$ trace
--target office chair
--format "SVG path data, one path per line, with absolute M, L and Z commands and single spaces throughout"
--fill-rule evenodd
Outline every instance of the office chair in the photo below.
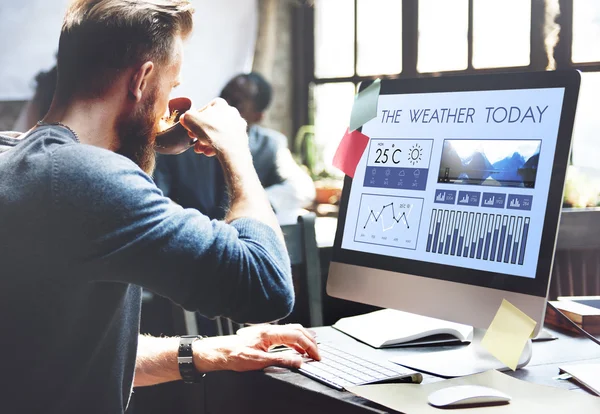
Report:
M 308 325 L 314 327 L 323 325 L 323 288 L 319 250 L 316 240 L 315 225 L 316 216 L 313 212 L 308 214 L 299 216 L 296 224 L 282 226 L 282 229 L 292 268 L 295 279 L 296 292 L 297 296 L 296 301 L 301 304 L 304 303 L 308 309 Z

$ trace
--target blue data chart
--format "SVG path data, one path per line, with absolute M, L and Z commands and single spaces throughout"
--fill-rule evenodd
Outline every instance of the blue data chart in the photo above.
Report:
M 425 191 L 427 183 L 433 140 L 395 139 L 385 139 L 371 138 L 369 145 L 367 163 L 363 185 L 365 187 Z
M 484 192 L 482 196 L 481 207 L 490 208 L 497 208 L 504 209 L 506 202 L 506 194 L 498 193 L 488 193 Z
M 393 247 L 415 250 L 419 231 L 423 204 L 423 199 L 419 198 L 368 194 L 362 194 L 355 231 L 354 241 L 364 243 Z
M 532 203 L 533 197 L 530 195 L 515 195 L 511 194 L 508 196 L 508 200 L 507 208 L 510 209 L 517 210 L 530 211 L 532 207 Z
M 473 259 L 523 265 L 530 223 L 530 217 L 512 216 L 496 214 L 465 212 L 443 209 L 433 209 L 431 218 L 426 247 L 426 252 Z
M 456 196 L 456 191 L 452 190 L 436 190 L 434 198 L 434 203 L 443 204 L 455 204 Z
M 474 206 L 479 207 L 481 195 L 482 194 L 478 192 L 466 191 L 459 191 L 458 200 L 456 204 L 466 206 Z

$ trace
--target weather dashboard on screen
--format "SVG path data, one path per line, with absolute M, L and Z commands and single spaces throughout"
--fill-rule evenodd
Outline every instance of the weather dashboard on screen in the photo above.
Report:
M 350 192 L 341 247 L 345 249 L 401 258 L 462 267 L 531 278 L 535 277 L 565 88 L 430 93 L 416 94 L 380 95 L 378 103 L 378 116 L 363 126 L 362 132 L 371 139 L 357 167 Z

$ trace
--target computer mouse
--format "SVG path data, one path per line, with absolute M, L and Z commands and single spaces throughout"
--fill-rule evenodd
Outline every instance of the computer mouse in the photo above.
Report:
M 447 387 L 433 392 L 428 396 L 428 400 L 431 405 L 440 408 L 445 408 L 458 406 L 481 405 L 487 405 L 506 404 L 510 402 L 511 397 L 506 394 L 495 389 L 483 386 L 471 385 L 460 385 Z

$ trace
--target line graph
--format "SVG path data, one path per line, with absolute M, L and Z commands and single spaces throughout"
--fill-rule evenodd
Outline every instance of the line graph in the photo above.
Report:
M 382 231 L 385 232 L 394 228 L 394 224 L 388 227 L 385 226 L 382 216 L 386 208 L 391 208 L 392 210 L 391 221 L 397 224 L 404 220 L 407 229 L 410 228 L 409 224 L 406 217 L 406 213 L 404 211 L 397 219 L 394 210 L 394 203 L 390 203 L 382 207 L 382 208 L 377 215 L 371 210 L 368 218 L 366 223 L 364 224 L 363 229 L 366 229 L 372 217 L 377 223 L 382 218 Z
M 407 249 L 416 249 L 417 237 L 420 223 L 423 204 L 423 198 L 418 198 L 369 194 L 362 194 L 359 209 L 356 225 L 354 241 L 364 243 Z

